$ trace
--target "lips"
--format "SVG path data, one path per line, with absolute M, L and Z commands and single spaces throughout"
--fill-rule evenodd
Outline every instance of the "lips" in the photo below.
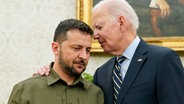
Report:
M 83 63 L 77 63 L 78 65 L 85 66 L 85 64 Z
M 100 44 L 104 42 L 105 41 L 101 38 L 99 38 L 98 41 Z
M 76 62 L 74 63 L 82 66 L 86 66 L 86 63 L 83 61 L 78 61 L 80 62 Z
M 106 41 L 99 41 L 99 44 L 101 44 L 101 47 L 104 46 L 105 42 Z
M 82 70 L 80 69 L 84 70 L 86 68 L 85 64 L 79 63 L 81 64 L 77 63 L 76 64 L 76 68 L 80 68 L 78 69 Z

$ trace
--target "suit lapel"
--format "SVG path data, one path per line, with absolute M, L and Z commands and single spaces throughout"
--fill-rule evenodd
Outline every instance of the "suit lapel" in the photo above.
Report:
M 145 43 L 141 40 L 141 41 L 135 52 L 131 62 L 129 66 L 128 70 L 121 86 L 121 90 L 119 96 L 121 97 L 118 97 L 117 102 L 117 104 L 120 104 L 124 98 L 128 91 L 131 86 L 135 80 L 137 76 L 141 69 L 141 67 L 145 61 L 147 56 L 145 55 L 144 55 L 147 51 L 147 44 Z

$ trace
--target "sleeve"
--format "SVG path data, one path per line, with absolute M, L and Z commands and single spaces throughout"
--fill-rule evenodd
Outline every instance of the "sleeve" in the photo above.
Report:
M 20 101 L 21 89 L 19 85 L 18 84 L 14 86 L 9 98 L 8 103 L 9 104 L 21 104 Z
M 97 84 L 97 73 L 98 69 L 96 69 L 95 74 L 93 76 L 93 82 L 96 86 Z
M 157 95 L 158 103 L 161 104 L 184 104 L 184 69 L 179 56 L 178 56 L 176 52 L 172 51 L 169 51 L 162 59 L 162 60 L 159 66 L 158 66 L 159 68 L 157 74 Z
M 159 8 L 156 3 L 156 0 L 151 0 L 150 4 L 149 5 L 150 8 Z

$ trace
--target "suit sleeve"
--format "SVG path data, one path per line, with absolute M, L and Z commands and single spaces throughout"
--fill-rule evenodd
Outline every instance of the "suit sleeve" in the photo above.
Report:
M 157 76 L 157 94 L 158 104 L 184 104 L 184 70 L 181 61 L 179 57 L 174 51 L 170 51 L 163 57 L 158 69 Z
M 93 77 L 93 82 L 96 86 L 97 84 L 97 73 L 98 69 L 97 68 Z

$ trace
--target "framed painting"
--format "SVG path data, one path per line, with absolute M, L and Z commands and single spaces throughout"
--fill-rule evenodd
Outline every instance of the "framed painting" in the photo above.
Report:
M 181 52 L 179 51 L 184 51 L 184 0 L 157 0 L 157 3 L 156 0 L 139 0 L 139 2 L 136 0 L 127 0 L 132 7 L 133 7 L 139 18 L 140 24 L 139 28 L 137 31 L 139 36 L 143 38 L 147 43 L 171 48 L 176 51 Z M 77 6 L 76 4 L 77 14 L 77 19 L 81 20 L 85 22 L 90 25 L 91 25 L 91 12 L 93 5 L 94 5 L 100 1 L 101 0 L 77 0 Z M 102 48 L 100 46 L 97 41 L 93 40 L 92 47 L 93 47 L 92 52 L 103 52 Z

